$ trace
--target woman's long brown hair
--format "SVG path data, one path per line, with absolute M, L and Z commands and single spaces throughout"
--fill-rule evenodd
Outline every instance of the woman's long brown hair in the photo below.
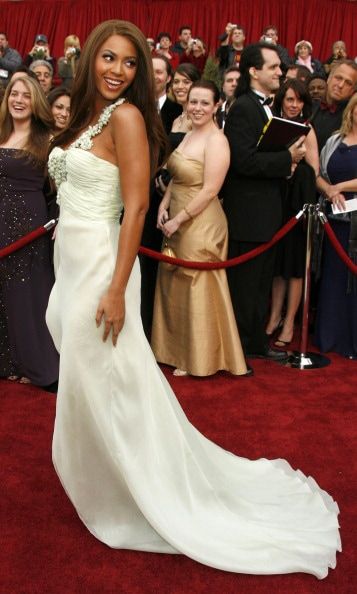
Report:
M 155 86 L 151 56 L 146 39 L 140 30 L 130 22 L 118 20 L 110 20 L 100 24 L 92 31 L 87 39 L 78 62 L 78 66 L 72 90 L 71 109 L 71 114 L 66 128 L 53 139 L 52 146 L 67 146 L 87 127 L 93 116 L 96 93 L 94 66 L 95 60 L 100 47 L 111 35 L 120 35 L 130 40 L 137 50 L 137 70 L 136 75 L 132 83 L 122 96 L 139 109 L 144 118 L 149 144 L 150 152 L 151 172 L 155 172 L 160 153 L 165 152 L 167 140 L 157 109 L 155 97 Z

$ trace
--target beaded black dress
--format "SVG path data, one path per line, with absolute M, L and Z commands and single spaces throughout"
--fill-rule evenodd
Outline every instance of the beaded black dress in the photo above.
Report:
M 42 386 L 50 385 L 58 379 L 58 357 L 45 322 L 45 313 L 49 296 L 54 280 L 50 254 L 50 237 L 44 236 L 21 249 L 0 260 L 0 376 L 5 377 L 12 375 L 24 376 L 30 379 L 32 383 Z M 44 179 L 43 168 L 37 166 L 21 151 L 0 147 L 0 248 L 10 244 L 48 221 L 47 207 L 43 191 Z

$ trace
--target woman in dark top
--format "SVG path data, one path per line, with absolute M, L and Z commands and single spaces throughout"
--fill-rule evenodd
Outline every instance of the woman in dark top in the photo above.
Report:
M 306 239 L 303 226 L 301 222 L 288 233 L 278 245 L 277 260 L 272 290 L 272 300 L 270 317 L 266 331 L 268 335 L 273 335 L 275 330 L 281 330 L 275 345 L 282 348 L 290 344 L 293 337 L 295 317 L 301 301 L 305 263 L 305 245 Z M 316 194 L 315 179 L 319 169 L 317 142 L 315 133 L 312 128 L 306 137 L 306 155 L 304 160 L 298 164 L 292 177 L 286 183 L 286 198 L 284 202 L 285 216 L 286 221 L 299 212 L 305 203 L 314 203 Z M 273 110 L 276 116 L 297 121 L 306 122 L 311 114 L 312 101 L 303 83 L 295 79 L 289 79 L 276 94 Z M 286 312 L 284 318 L 282 313 L 285 299 L 286 297 Z
M 177 147 L 183 139 L 186 133 L 191 130 L 191 125 L 186 112 L 189 91 L 193 83 L 200 79 L 200 73 L 196 67 L 193 64 L 185 63 L 179 65 L 174 74 L 171 87 L 172 93 L 174 96 L 176 102 L 181 105 L 183 109 L 182 113 L 174 120 L 171 132 L 169 138 L 172 150 L 176 149 Z
M 45 160 L 47 155 L 52 118 L 47 102 L 37 82 L 25 75 L 9 83 L 1 108 L 0 128 L 0 247 L 5 247 L 48 221 L 46 201 L 43 193 Z M 50 291 L 54 281 L 50 258 L 49 237 L 45 236 L 34 241 L 23 248 L 0 260 L 0 376 L 42 386 L 53 384 L 58 379 L 58 357 L 45 323 L 45 313 Z
M 328 200 L 327 216 L 339 241 L 352 260 L 357 264 L 357 211 L 345 212 L 346 201 L 357 196 L 357 95 L 355 94 L 350 100 L 345 110 L 340 131 L 328 140 L 321 154 L 321 170 L 317 181 L 318 187 Z M 324 352 L 333 351 L 351 359 L 357 359 L 357 278 L 349 272 L 346 266 L 337 255 L 329 241 L 325 241 L 322 263 L 321 279 L 317 312 L 315 340 L 320 350 Z M 339 209 L 339 214 L 333 214 L 330 202 Z

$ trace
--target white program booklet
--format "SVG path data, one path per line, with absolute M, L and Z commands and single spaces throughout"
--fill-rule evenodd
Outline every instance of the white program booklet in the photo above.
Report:
M 332 210 L 333 214 L 341 214 L 357 210 L 357 198 L 352 198 L 354 199 L 346 200 L 345 203 L 345 210 L 339 210 L 338 206 L 332 205 Z

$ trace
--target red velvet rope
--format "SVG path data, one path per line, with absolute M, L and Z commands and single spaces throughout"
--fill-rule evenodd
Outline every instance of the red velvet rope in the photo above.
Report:
M 0 259 L 5 257 L 14 252 L 18 250 L 39 237 L 46 234 L 50 230 L 43 225 L 27 234 L 11 244 L 0 249 Z
M 142 246 L 139 249 L 139 253 L 160 261 L 187 268 L 202 270 L 212 270 L 230 267 L 243 263 L 253 258 L 267 250 L 276 243 L 294 227 L 298 222 L 302 214 L 302 210 L 299 214 L 292 218 L 275 234 L 271 240 L 252 250 L 238 257 L 222 262 L 205 262 L 187 261 L 182 259 L 169 257 L 161 253 Z M 0 259 L 7 256 L 43 235 L 54 225 L 49 223 L 45 226 L 42 226 L 34 230 L 20 239 L 5 247 L 0 249 Z
M 213 270 L 231 267 L 245 262 L 259 255 L 267 250 L 280 240 L 285 235 L 297 224 L 300 219 L 301 213 L 295 217 L 292 217 L 273 237 L 271 240 L 252 250 L 240 256 L 222 262 L 206 262 L 188 261 L 178 258 L 171 257 L 142 246 L 139 248 L 139 253 L 157 260 L 186 268 L 201 270 Z
M 353 274 L 357 275 L 357 265 L 350 259 L 337 239 L 335 234 L 329 222 L 325 220 L 324 225 L 324 229 L 330 241 L 336 252 L 340 258 L 345 264 Z

